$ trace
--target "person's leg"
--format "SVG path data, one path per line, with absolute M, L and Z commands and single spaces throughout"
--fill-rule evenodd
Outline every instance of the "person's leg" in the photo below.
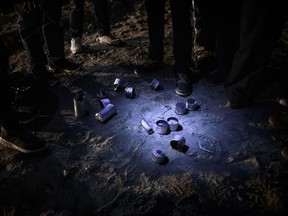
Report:
M 166 0 L 152 1 L 154 0 L 146 0 L 146 4 L 147 22 L 148 26 L 149 44 L 149 51 L 148 58 L 156 61 L 163 62 L 163 53 L 164 47 L 163 49 L 164 31 L 164 24 L 165 4 Z
M 20 152 L 25 153 L 37 153 L 41 152 L 46 149 L 47 146 L 45 141 L 41 140 L 29 132 L 24 130 L 20 126 L 15 116 L 12 105 L 9 89 L 10 88 L 8 76 L 8 54 L 5 45 L 0 37 L 0 96 L 1 100 L 0 113 L 0 145 L 9 148 L 14 149 Z
M 258 0 L 256 1 L 242 0 L 242 11 L 240 33 L 240 44 L 234 56 L 230 72 L 225 85 L 226 92 L 230 102 L 231 108 L 240 106 L 244 106 L 250 103 L 257 95 L 262 90 L 276 78 L 267 70 L 267 66 L 284 25 L 287 17 L 287 12 L 285 7 L 286 3 L 285 0 L 280 1 L 276 4 L 271 5 L 269 1 L 264 1 Z
M 146 62 L 136 68 L 134 72 L 139 75 L 148 73 L 159 70 L 163 66 L 164 50 L 163 44 L 164 36 L 164 24 L 165 6 L 166 0 L 160 0 L 156 1 L 152 0 L 146 0 L 145 2 L 147 17 L 148 32 L 149 42 L 148 58 Z
M 81 68 L 81 65 L 68 61 L 65 57 L 64 48 L 64 33 L 62 28 L 60 24 L 62 12 L 62 1 L 54 0 L 42 0 L 42 10 L 44 18 L 42 28 L 42 30 L 47 47 L 48 51 L 47 55 L 48 57 L 49 69 L 55 71 L 61 71 L 70 72 L 78 70 Z
M 19 34 L 24 48 L 28 56 L 30 68 L 29 68 L 32 73 L 39 73 L 39 71 L 45 71 L 45 66 L 48 62 L 43 48 L 44 42 L 42 36 L 41 28 L 42 22 L 41 23 L 42 17 L 42 13 L 39 7 L 28 13 L 23 9 L 23 3 L 16 3 L 15 6 L 15 10 L 18 15 L 18 19 L 17 21 Z
M 184 0 L 180 2 L 176 0 L 170 0 L 171 9 L 172 14 L 173 36 L 173 50 L 175 62 L 174 68 L 174 72 L 176 77 L 176 93 L 181 96 L 186 96 L 192 93 L 192 83 L 189 78 L 190 74 L 191 61 L 192 47 L 192 37 L 191 14 L 191 0 Z
M 71 39 L 71 46 L 70 48 L 72 53 L 74 54 L 79 53 L 83 51 L 83 48 L 81 42 L 83 28 L 84 10 L 84 0 L 71 0 L 70 2 L 69 21 L 69 31 Z
M 216 71 L 206 75 L 203 79 L 204 83 L 210 85 L 221 84 L 225 83 L 225 81 L 230 71 L 234 55 L 237 48 L 239 44 L 240 14 L 240 1 L 238 0 L 233 1 L 227 0 L 215 0 L 215 7 L 216 15 L 215 19 L 216 31 L 215 30 L 216 38 L 216 49 L 217 67 Z
M 193 10 L 194 37 L 193 50 L 193 57 L 195 64 L 195 68 L 202 73 L 208 73 L 216 69 L 217 64 L 216 63 L 215 49 L 216 43 L 215 27 L 216 21 L 215 17 L 216 12 L 215 7 L 214 0 L 192 0 Z
M 110 17 L 108 1 L 106 0 L 92 0 L 93 6 L 94 4 L 95 18 L 95 22 L 97 30 L 97 32 L 96 41 L 100 43 L 100 44 L 113 45 L 118 45 L 122 42 L 120 40 L 116 38 L 111 34 Z

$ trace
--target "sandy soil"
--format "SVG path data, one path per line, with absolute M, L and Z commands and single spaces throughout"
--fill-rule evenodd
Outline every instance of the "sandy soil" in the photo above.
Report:
M 206 86 L 199 82 L 194 85 L 192 97 L 197 100 L 200 107 L 197 111 L 191 111 L 184 115 L 174 113 L 176 102 L 186 102 L 186 98 L 178 97 L 174 91 L 174 80 L 170 66 L 173 62 L 172 49 L 172 35 L 170 13 L 166 14 L 165 60 L 167 67 L 146 77 L 138 77 L 133 72 L 134 66 L 144 61 L 147 55 L 148 41 L 145 10 L 142 0 L 132 2 L 127 0 L 111 2 L 113 14 L 111 18 L 113 34 L 123 40 L 123 45 L 116 47 L 99 45 L 95 40 L 95 30 L 90 3 L 86 2 L 85 29 L 83 40 L 85 50 L 84 54 L 72 55 L 69 50 L 69 36 L 65 30 L 67 57 L 83 64 L 83 70 L 70 74 L 56 74 L 59 81 L 51 90 L 51 94 L 42 96 L 39 118 L 25 126 L 51 143 L 49 151 L 38 156 L 27 156 L 8 149 L 0 148 L 0 215 L 6 216 L 43 215 L 102 215 L 116 216 L 155 215 L 192 216 L 221 214 L 226 215 L 288 215 L 288 163 L 280 154 L 281 149 L 288 144 L 287 131 L 272 129 L 267 122 L 268 115 L 275 112 L 288 111 L 274 103 L 275 89 L 274 84 L 264 92 L 259 103 L 251 107 L 240 110 L 231 110 L 225 107 L 226 99 L 223 86 Z M 27 59 L 15 29 L 15 14 L 9 13 L 4 15 L 4 31 L 11 54 L 11 70 L 25 71 Z M 116 114 L 104 123 L 97 121 L 94 115 L 101 110 L 97 94 L 103 90 L 117 110 Z M 288 39 L 286 27 L 281 42 L 272 60 L 272 68 L 276 70 L 287 56 Z M 157 120 L 166 120 L 170 117 L 177 117 L 180 125 L 177 130 L 161 135 L 155 132 Z M 73 107 L 73 97 L 78 90 L 82 90 L 85 96 L 87 116 L 80 118 L 75 117 Z M 125 86 L 134 86 L 136 94 L 135 98 L 127 98 L 122 90 L 115 92 L 113 85 L 115 78 L 120 78 Z M 186 140 L 185 151 L 173 149 L 169 144 L 175 135 L 182 135 Z M 155 148 L 166 154 L 167 160 L 163 165 L 156 163 L 152 160 L 152 152 Z M 140 124 L 142 117 L 153 127 L 154 133 L 148 134 Z M 155 91 L 150 88 L 150 84 L 153 79 L 159 80 L 164 89 Z M 63 26 L 67 27 L 68 4 L 63 9 Z

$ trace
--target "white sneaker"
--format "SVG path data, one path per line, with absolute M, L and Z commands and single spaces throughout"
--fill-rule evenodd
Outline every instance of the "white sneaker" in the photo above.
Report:
M 96 38 L 96 41 L 100 43 L 100 44 L 111 45 L 119 45 L 121 42 L 121 40 L 114 37 L 110 35 L 108 36 L 100 36 Z
M 72 38 L 71 41 L 71 48 L 70 46 L 71 51 L 73 54 L 80 53 L 83 51 L 83 47 L 81 43 L 81 39 L 79 38 Z

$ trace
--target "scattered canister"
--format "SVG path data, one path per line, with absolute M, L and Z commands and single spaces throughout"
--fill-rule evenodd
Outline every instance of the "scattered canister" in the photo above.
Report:
M 198 109 L 198 107 L 197 100 L 196 100 L 192 98 L 188 98 L 186 101 L 186 108 L 190 111 L 194 111 Z
M 169 127 L 170 131 L 176 131 L 178 129 L 179 123 L 178 119 L 175 117 L 169 117 L 167 120 Z
M 156 91 L 160 89 L 160 82 L 157 80 L 155 79 L 154 78 L 150 84 L 151 89 L 156 90 Z
M 152 134 L 154 132 L 153 129 L 144 118 L 142 118 L 141 123 L 141 124 L 145 130 L 146 130 L 148 134 Z
M 84 117 L 86 112 L 85 107 L 85 103 L 84 96 L 82 91 L 78 91 L 73 99 L 74 107 L 74 113 L 75 117 Z
M 135 96 L 135 92 L 134 87 L 131 87 L 129 86 L 125 88 L 125 96 L 128 98 L 134 98 Z
M 171 140 L 170 144 L 173 149 L 177 149 L 178 150 L 182 149 L 185 145 L 186 141 L 184 137 L 180 135 L 175 135 L 173 139 Z
M 107 106 L 109 103 L 110 105 L 110 100 L 108 98 L 104 98 L 100 100 L 101 103 L 100 104 L 101 108 L 103 108 Z
M 167 121 L 163 120 L 160 120 L 156 121 L 156 132 L 161 135 L 163 135 L 167 133 L 169 125 L 168 125 Z
M 152 160 L 157 163 L 160 164 L 164 164 L 166 160 L 166 158 L 165 154 L 162 150 L 158 149 L 153 149 L 152 152 Z
M 114 88 L 114 91 L 118 91 L 121 87 L 121 79 L 120 78 L 116 78 L 113 84 Z
M 177 104 L 176 102 L 175 109 L 175 113 L 181 115 L 187 114 L 186 113 L 186 104 L 182 102 L 178 102 Z
M 111 117 L 116 113 L 116 109 L 114 105 L 110 103 L 111 104 L 109 104 L 97 113 L 95 115 L 96 120 L 101 121 L 99 122 L 104 122 Z

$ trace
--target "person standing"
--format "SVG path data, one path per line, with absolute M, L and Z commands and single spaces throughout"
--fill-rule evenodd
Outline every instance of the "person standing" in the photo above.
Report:
M 9 91 L 10 85 L 8 77 L 8 72 L 9 56 L 5 45 L 0 35 L 0 96 L 1 100 L 0 113 L 0 145 L 6 148 L 14 149 L 22 153 L 29 154 L 34 154 L 42 152 L 47 149 L 48 145 L 46 141 L 36 136 L 29 131 L 23 129 L 20 125 L 16 117 L 12 106 L 12 102 Z
M 227 106 L 233 109 L 242 108 L 250 105 L 258 94 L 262 91 L 276 79 L 282 78 L 271 73 L 267 67 L 287 19 L 287 4 L 286 0 L 278 0 L 272 3 L 267 0 L 239 0 L 235 1 L 223 0 L 216 0 L 217 10 L 219 21 L 217 28 L 217 41 L 218 45 L 217 53 L 219 61 L 218 68 L 222 74 L 228 74 L 224 84 L 227 97 L 228 97 Z
M 106 45 L 118 45 L 122 42 L 111 34 L 109 6 L 107 0 L 92 0 L 94 8 L 95 16 L 95 23 L 97 31 L 95 39 L 98 43 Z M 83 52 L 83 47 L 81 42 L 83 30 L 84 10 L 84 0 L 71 0 L 71 6 L 69 14 L 69 19 L 71 43 L 70 49 L 73 54 L 79 53 Z
M 194 37 L 193 44 L 193 56 L 194 60 L 195 68 L 201 72 L 201 74 L 206 74 L 214 72 L 217 67 L 216 54 L 215 50 L 216 46 L 216 28 L 215 30 L 216 18 L 215 20 L 216 14 L 214 0 L 192 0 L 193 16 Z
M 187 96 L 191 94 L 193 88 L 192 83 L 189 77 L 190 73 L 192 50 L 192 37 L 191 14 L 191 10 L 192 4 L 191 0 L 181 0 L 183 1 L 170 0 L 170 5 L 172 17 L 173 35 L 173 52 L 175 63 L 173 66 L 173 70 L 176 81 L 176 86 L 175 91 L 178 96 Z M 144 64 L 138 66 L 133 72 L 139 75 L 146 74 L 158 70 L 163 66 L 164 50 L 164 46 L 163 42 L 164 38 L 164 20 L 166 0 L 145 0 L 146 7 L 149 41 L 150 40 L 148 58 Z
M 37 76 L 41 77 L 45 77 L 48 73 L 47 69 L 51 71 L 58 72 L 58 71 L 71 72 L 81 69 L 81 65 L 68 60 L 65 56 L 64 49 L 64 34 L 60 23 L 62 12 L 62 1 L 56 0 L 14 0 L 15 9 L 18 16 L 18 30 L 24 48 L 28 56 L 30 68 L 30 71 Z M 44 44 L 47 48 L 47 54 L 44 49 Z

